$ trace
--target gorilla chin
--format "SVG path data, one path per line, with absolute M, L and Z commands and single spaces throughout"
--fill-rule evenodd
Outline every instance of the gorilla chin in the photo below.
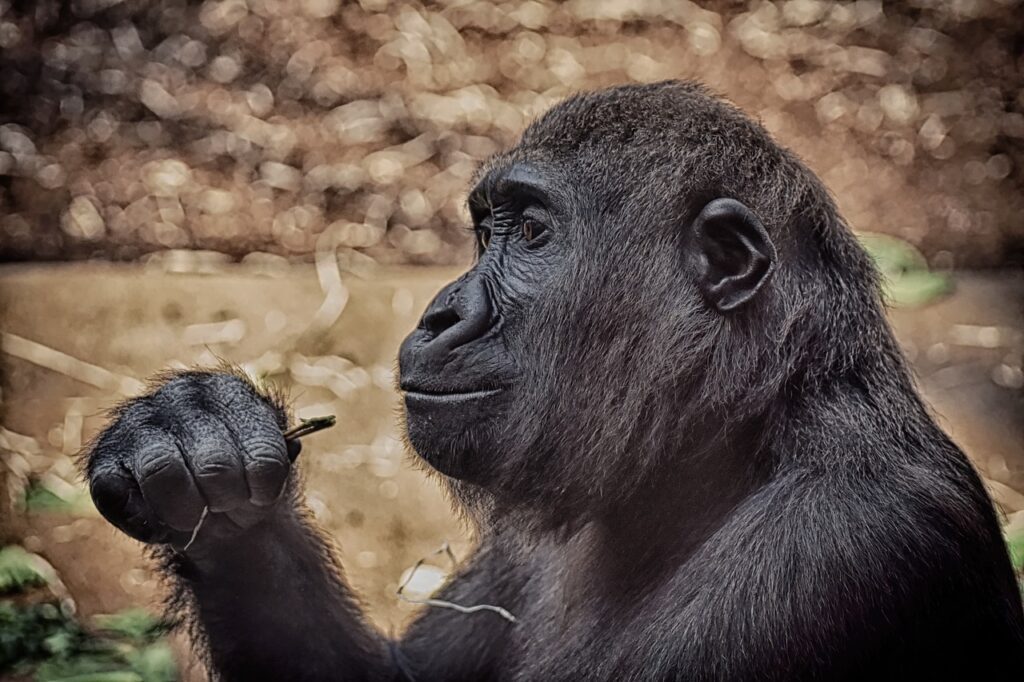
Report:
M 508 388 L 496 388 L 454 392 L 425 392 L 403 388 L 406 424 L 409 442 L 418 455 L 437 472 L 449 477 L 481 484 L 488 468 L 483 460 L 483 452 L 492 438 L 493 425 L 496 417 L 507 403 Z

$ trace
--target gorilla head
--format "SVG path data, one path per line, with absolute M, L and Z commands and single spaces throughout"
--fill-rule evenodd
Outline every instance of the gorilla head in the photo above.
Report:
M 563 518 L 627 501 L 657 482 L 704 476 L 709 466 L 754 478 L 773 464 L 767 446 L 776 413 L 799 401 L 779 399 L 858 361 L 861 346 L 892 341 L 873 332 L 882 327 L 871 264 L 842 224 L 824 188 L 799 161 L 775 144 L 764 129 L 696 84 L 667 82 L 595 92 L 566 100 L 529 127 L 516 147 L 484 165 L 468 199 L 478 243 L 476 265 L 440 292 L 400 351 L 400 371 L 410 443 L 424 460 L 451 479 L 460 496 L 497 496 L 500 508 L 534 508 Z

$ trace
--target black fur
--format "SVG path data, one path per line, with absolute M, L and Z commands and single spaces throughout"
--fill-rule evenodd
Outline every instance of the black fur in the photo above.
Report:
M 1023 679 L 1024 614 L 992 506 L 967 459 L 928 416 L 884 318 L 875 271 L 817 178 L 755 123 L 697 85 L 669 82 L 611 89 L 568 99 L 529 127 L 518 146 L 487 163 L 469 200 L 481 245 L 476 266 L 442 291 L 402 347 L 400 362 L 410 443 L 480 525 L 480 547 L 439 597 L 458 604 L 498 604 L 517 616 L 515 625 L 490 612 L 425 611 L 400 641 L 390 642 L 365 623 L 326 544 L 301 511 L 297 487 L 283 484 L 280 502 L 259 506 L 231 487 L 231 468 L 209 466 L 233 452 L 247 472 L 262 461 L 267 472 L 288 461 L 280 434 L 284 412 L 270 400 L 240 406 L 260 394 L 236 375 L 190 373 L 127 405 L 93 449 L 88 472 L 101 511 L 122 530 L 165 547 L 166 566 L 194 607 L 211 664 L 223 679 L 614 680 Z M 184 526 L 205 499 L 216 531 L 182 552 L 186 538 L 157 514 L 141 490 L 178 496 L 176 525 Z M 208 471 L 202 498 L 172 476 L 163 490 L 150 477 L 175 445 L 191 469 Z M 246 438 L 256 434 L 262 459 L 248 455 Z

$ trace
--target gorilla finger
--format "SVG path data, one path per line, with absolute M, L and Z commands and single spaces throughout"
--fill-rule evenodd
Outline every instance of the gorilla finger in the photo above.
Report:
M 302 442 L 296 438 L 291 440 L 286 441 L 286 446 L 289 459 L 291 462 L 295 461 L 302 450 Z
M 170 534 L 168 527 L 152 514 L 134 478 L 126 471 L 119 467 L 105 467 L 92 473 L 89 484 L 92 498 L 100 514 L 121 531 L 137 540 L 148 543 L 166 542 Z
M 257 523 L 266 518 L 266 510 L 255 506 L 246 506 L 229 511 L 224 514 L 237 528 L 244 529 L 250 528 Z
M 246 480 L 250 494 L 249 501 L 256 506 L 268 506 L 279 498 L 290 469 L 290 461 L 282 430 L 286 424 L 285 416 L 250 383 L 232 375 L 217 375 L 210 378 L 206 390 L 215 393 L 216 399 L 208 399 L 205 406 L 219 418 L 227 432 L 233 435 L 242 452 Z
M 195 480 L 212 513 L 234 509 L 246 503 L 250 497 L 241 453 L 232 435 L 225 425 L 209 416 L 193 419 L 187 430 L 181 434 L 181 447 L 186 451 Z
M 231 428 L 241 445 L 251 503 L 257 506 L 266 506 L 272 504 L 279 498 L 289 474 L 291 461 L 283 434 L 273 414 L 272 407 L 261 403 L 252 405 L 252 410 L 240 419 L 231 423 Z
M 257 506 L 270 505 L 279 498 L 284 488 L 289 474 L 291 461 L 283 437 L 279 432 L 266 433 L 264 438 L 251 437 L 243 442 L 243 453 L 251 503 Z
M 145 500 L 161 520 L 170 527 L 180 531 L 191 530 L 198 522 L 206 503 L 199 491 L 182 454 L 170 438 L 153 441 L 140 450 L 135 460 L 134 473 Z

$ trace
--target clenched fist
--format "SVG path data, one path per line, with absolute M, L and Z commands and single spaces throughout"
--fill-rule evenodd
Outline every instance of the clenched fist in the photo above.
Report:
M 287 486 L 292 461 L 299 451 L 298 441 L 287 443 L 282 435 L 288 424 L 284 410 L 245 379 L 231 373 L 190 371 L 175 375 L 151 393 L 128 402 L 115 411 L 115 419 L 96 440 L 86 466 L 92 498 L 103 516 L 127 534 L 146 543 L 169 543 L 180 548 L 187 546 L 206 509 L 199 538 L 224 538 L 254 525 L 269 516 Z

